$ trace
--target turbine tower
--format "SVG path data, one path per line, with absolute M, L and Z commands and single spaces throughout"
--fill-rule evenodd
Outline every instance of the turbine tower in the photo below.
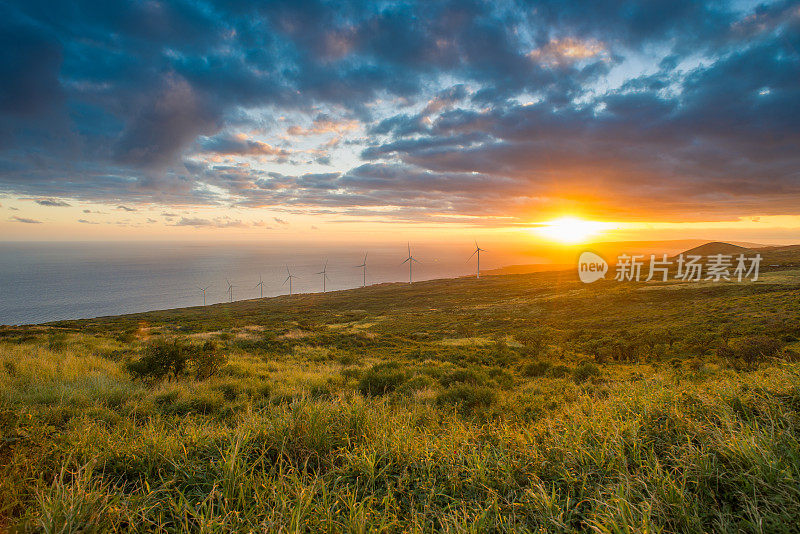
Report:
M 260 274 L 259 279 L 259 283 L 254 287 L 260 287 L 260 297 L 263 298 L 263 280 Z
M 211 286 L 208 286 L 204 288 L 197 286 L 197 289 L 202 292 L 203 298 L 203 306 L 206 306 L 206 290 Z
M 410 248 L 410 242 L 408 245 L 408 257 L 401 263 L 405 263 L 408 262 L 409 264 L 409 283 L 411 284 L 413 281 L 412 275 L 413 273 L 412 269 L 413 263 L 420 263 L 412 256 Z
M 287 272 L 287 277 L 282 285 L 285 285 L 288 280 L 289 284 L 289 294 L 291 297 L 292 293 L 292 282 L 293 278 L 297 278 L 293 275 L 292 275 L 287 264 L 286 268 Z
M 469 262 L 473 256 L 477 255 L 477 263 L 476 278 L 480 279 L 480 252 L 485 252 L 485 249 L 481 249 L 478 245 L 476 240 L 475 243 L 475 249 L 471 256 L 468 258 L 467 262 Z
M 229 293 L 230 301 L 231 302 L 233 302 L 233 290 L 235 286 L 227 279 L 226 280 L 228 287 L 227 292 Z
M 365 255 L 363 263 L 357 266 L 354 267 L 358 268 L 362 268 L 363 272 L 363 282 L 362 287 L 366 287 L 366 270 L 367 262 L 366 264 L 367 258 L 367 253 L 365 253 Z
M 323 293 L 327 292 L 326 291 L 326 281 L 328 277 L 326 273 L 327 265 L 328 261 L 326 260 L 322 271 L 321 271 L 314 274 L 322 275 L 323 287 Z

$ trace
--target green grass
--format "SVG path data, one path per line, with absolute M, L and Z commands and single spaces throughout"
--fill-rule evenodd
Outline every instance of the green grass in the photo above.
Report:
M 360 290 L 249 301 L 222 305 L 0 330 L 0 529 L 47 532 L 262 532 L 792 532 L 800 522 L 800 303 L 800 271 L 776 271 L 754 284 L 578 284 L 561 272 L 376 286 Z M 189 355 L 177 374 L 162 358 Z M 154 361 L 168 373 L 158 376 L 141 371 Z

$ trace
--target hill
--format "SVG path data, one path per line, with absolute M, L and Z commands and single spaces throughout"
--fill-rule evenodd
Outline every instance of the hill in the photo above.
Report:
M 756 254 L 755 250 L 741 246 L 723 242 L 709 242 L 682 252 L 686 256 L 692 255 L 707 256 L 720 254 L 733 256 L 743 254 L 747 256 Z
M 392 284 L 321 294 L 307 294 L 0 330 L 0 530 L 131 532 L 240 531 L 301 532 L 432 531 L 521 532 L 696 531 L 780 531 L 800 522 L 800 365 L 798 361 L 800 269 L 768 272 L 757 283 L 579 283 L 572 271 Z

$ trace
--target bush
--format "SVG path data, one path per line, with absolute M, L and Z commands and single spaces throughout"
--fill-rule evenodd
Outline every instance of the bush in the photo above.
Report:
M 567 366 L 562 364 L 563 365 L 556 365 L 552 367 L 550 371 L 550 375 L 555 378 L 562 378 L 567 376 L 571 373 L 571 369 Z
M 418 375 L 403 383 L 401 387 L 398 388 L 399 392 L 405 394 L 410 394 L 414 392 L 426 389 L 433 386 L 434 382 L 429 376 L 423 375 Z
M 446 374 L 439 379 L 440 383 L 444 386 L 447 387 L 454 384 L 463 383 L 476 385 L 479 384 L 484 384 L 486 381 L 486 376 L 480 373 L 470 369 L 458 369 Z
M 504 389 L 509 389 L 513 387 L 514 383 L 514 376 L 509 372 L 499 367 L 493 367 L 488 370 L 488 374 L 491 379 L 496 382 L 498 386 Z
M 583 382 L 591 378 L 599 376 L 601 374 L 601 370 L 595 363 L 588 361 L 583 361 L 573 370 L 573 377 L 576 382 Z
M 183 373 L 186 367 L 188 358 L 189 347 L 175 340 L 171 342 L 161 340 L 152 343 L 146 347 L 144 355 L 139 360 L 131 362 L 127 366 L 129 371 L 135 376 L 141 378 L 152 378 L 161 379 L 171 374 L 176 378 Z
M 176 340 L 172 341 L 160 340 L 151 343 L 145 349 L 144 354 L 140 359 L 128 363 L 127 368 L 130 373 L 139 378 L 149 378 L 160 379 L 170 376 L 176 378 L 182 375 L 189 368 L 193 369 L 197 379 L 205 379 L 217 373 L 220 368 L 227 362 L 227 357 L 216 352 L 216 347 L 212 342 L 208 342 L 201 347 L 185 344 Z
M 544 361 L 534 361 L 527 364 L 523 367 L 521 371 L 524 376 L 529 377 L 541 377 L 545 376 L 550 372 L 553 367 L 551 363 Z
M 370 396 L 377 396 L 392 392 L 405 381 L 407 377 L 405 372 L 399 368 L 398 364 L 393 362 L 389 364 L 379 364 L 372 367 L 365 372 L 360 378 L 358 388 L 362 394 Z
M 450 388 L 444 391 L 437 396 L 436 403 L 442 405 L 452 405 L 459 406 L 462 410 L 471 411 L 476 409 L 489 407 L 497 401 L 497 392 L 490 387 L 461 384 Z
M 740 359 L 747 365 L 753 365 L 761 361 L 779 356 L 781 348 L 781 343 L 775 339 L 763 335 L 761 336 L 750 336 L 739 339 L 733 346 L 733 356 Z
M 546 345 L 546 335 L 541 329 L 530 329 L 514 334 L 514 338 L 525 347 L 527 353 L 533 356 L 537 356 L 542 353 Z
M 221 367 L 227 363 L 227 356 L 217 352 L 216 344 L 211 341 L 207 341 L 200 350 L 194 350 L 190 356 L 190 360 L 195 373 L 196 378 L 203 380 L 211 377 L 218 373 Z

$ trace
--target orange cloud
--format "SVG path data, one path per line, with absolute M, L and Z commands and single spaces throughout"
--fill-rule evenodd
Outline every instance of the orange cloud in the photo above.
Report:
M 552 65 L 558 65 L 570 63 L 584 59 L 595 57 L 605 53 L 606 49 L 602 42 L 591 40 L 584 41 L 573 38 L 567 38 L 559 39 L 553 38 L 545 46 L 533 50 L 527 54 L 530 59 L 537 62 Z
M 346 120 L 338 121 L 327 118 L 316 118 L 313 122 L 311 127 L 306 128 L 296 125 L 289 127 L 286 132 L 290 135 L 298 136 L 321 135 L 319 134 L 333 133 L 340 134 L 357 129 L 359 125 L 358 121 L 352 120 Z

